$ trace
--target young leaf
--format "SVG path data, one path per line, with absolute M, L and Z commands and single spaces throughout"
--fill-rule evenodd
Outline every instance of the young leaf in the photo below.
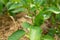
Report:
M 30 33 L 30 40 L 41 40 L 42 30 L 40 27 L 35 27 L 35 26 L 31 28 Z
M 19 40 L 25 33 L 25 31 L 21 30 L 19 30 L 15 32 L 10 36 L 9 36 L 8 40 Z

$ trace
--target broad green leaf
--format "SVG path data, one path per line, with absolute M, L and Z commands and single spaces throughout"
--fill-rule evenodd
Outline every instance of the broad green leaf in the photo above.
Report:
M 22 7 L 22 4 L 20 3 L 16 3 L 12 4 L 8 10 L 11 10 L 16 9 Z
M 44 38 L 44 40 L 54 40 L 54 37 L 53 37 L 49 35 L 45 35 Z
M 59 14 L 60 12 L 59 8 L 55 7 L 51 6 L 53 7 L 49 7 L 48 10 L 48 11 L 52 12 L 56 14 Z
M 13 3 L 12 2 L 8 2 L 6 5 L 7 8 L 9 9 L 12 4 L 13 6 Z
M 19 8 L 14 10 L 13 9 L 12 13 L 17 13 L 26 11 L 25 10 L 25 8 Z
M 25 22 L 23 23 L 22 24 L 23 28 L 30 28 L 31 26 L 32 25 L 26 22 Z
M 30 40 L 41 40 L 42 33 L 42 29 L 39 27 L 33 26 L 30 30 Z
M 7 4 L 9 0 L 1 0 L 2 3 L 6 5 Z
M 15 32 L 10 36 L 9 35 L 8 40 L 19 40 L 25 33 L 25 31 L 21 30 L 19 30 Z
M 39 26 L 43 24 L 44 20 L 43 11 L 39 11 L 41 12 L 35 17 L 34 21 L 34 25 Z

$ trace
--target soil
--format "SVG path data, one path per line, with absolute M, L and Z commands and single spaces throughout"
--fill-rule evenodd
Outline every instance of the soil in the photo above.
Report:
M 23 13 L 21 14 L 22 13 L 16 15 L 16 19 L 15 24 L 13 21 L 10 17 L 6 16 L 0 16 L 0 40 L 8 40 L 8 38 L 11 34 L 20 29 L 22 29 L 21 23 L 25 21 L 29 22 L 30 23 L 31 23 L 31 19 L 23 17 L 25 16 L 23 15 L 27 15 Z M 30 40 L 25 36 L 20 39 L 21 40 Z

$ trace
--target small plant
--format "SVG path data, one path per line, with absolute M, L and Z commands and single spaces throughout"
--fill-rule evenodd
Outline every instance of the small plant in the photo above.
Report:
M 60 7 L 59 3 L 60 5 L 60 0 L 8 0 L 10 1 L 6 0 L 6 2 L 5 4 L 5 0 L 1 0 L 0 4 L 1 2 L 0 7 L 0 11 L 2 14 L 2 10 L 4 7 L 1 6 L 5 5 L 5 9 L 6 7 L 7 8 L 7 12 L 10 16 L 14 17 L 16 13 L 23 12 L 27 13 L 28 16 L 31 17 L 32 21 L 32 24 L 30 24 L 26 22 L 22 23 L 23 28 L 29 29 L 29 35 L 28 35 L 30 40 L 54 40 L 54 36 L 55 34 L 59 36 L 60 32 L 60 17 L 59 19 L 60 15 Z M 17 40 L 22 37 L 25 33 L 25 32 L 20 30 L 20 31 L 15 32 L 13 35 L 8 38 L 8 40 Z M 47 21 L 49 21 L 49 24 L 47 26 L 49 30 L 48 31 L 46 34 L 44 32 L 45 30 L 41 28 L 42 24 L 43 24 Z

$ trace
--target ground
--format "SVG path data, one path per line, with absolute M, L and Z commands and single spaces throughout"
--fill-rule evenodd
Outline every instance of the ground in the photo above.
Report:
M 22 29 L 21 24 L 21 23 L 25 21 L 30 22 L 31 22 L 31 19 L 27 18 L 26 18 L 23 16 L 27 14 L 25 14 L 21 13 L 23 14 L 18 14 L 16 15 L 16 19 L 15 24 L 13 21 L 10 17 L 6 16 L 1 16 L 0 19 L 0 40 L 8 40 L 8 37 L 14 32 L 20 29 Z M 24 37 L 19 40 L 28 40 L 28 39 L 25 35 Z
M 18 13 L 14 19 L 15 19 L 15 23 L 9 16 L 3 15 L 5 16 L 0 16 L 0 40 L 8 40 L 8 37 L 13 33 L 18 30 L 23 29 L 21 24 L 26 21 L 30 23 L 32 23 L 32 21 L 29 17 L 25 16 L 27 15 L 23 13 L 19 13 L 19 15 Z M 28 40 L 30 39 L 25 36 L 24 36 L 20 39 L 18 40 Z M 45 30 L 44 28 L 46 28 L 45 25 L 46 27 L 45 22 L 42 26 L 44 27 L 41 27 Z M 55 35 L 55 40 L 59 40 L 57 35 L 56 37 Z M 27 30 L 25 28 L 24 30 L 27 32 Z M 47 24 L 47 23 L 46 22 L 46 24 Z

